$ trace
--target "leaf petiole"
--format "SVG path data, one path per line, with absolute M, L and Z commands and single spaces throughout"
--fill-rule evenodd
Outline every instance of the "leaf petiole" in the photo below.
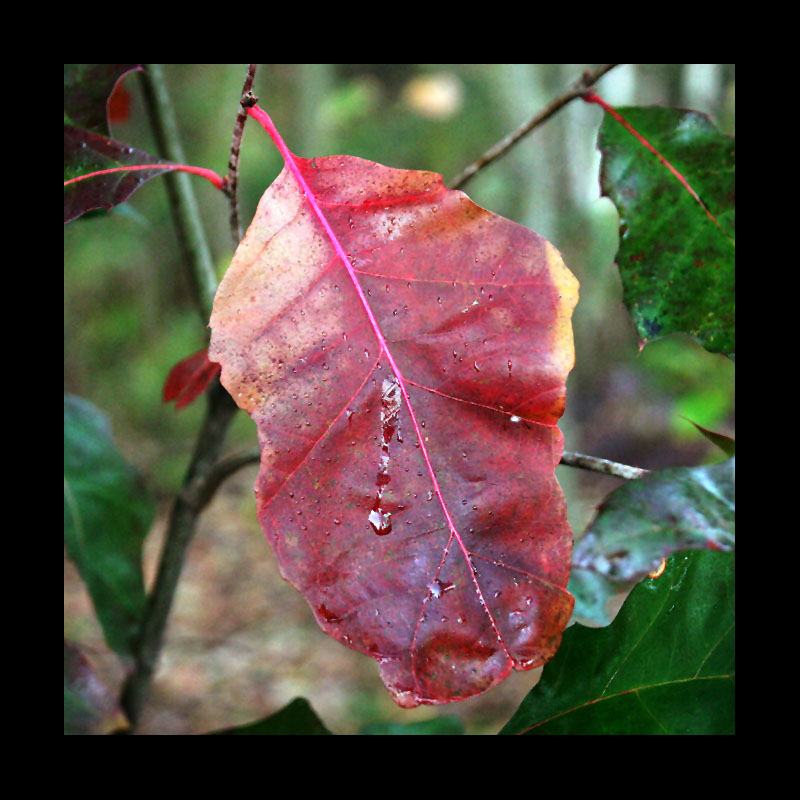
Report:
M 203 177 L 210 181 L 217 189 L 223 190 L 223 182 L 221 177 L 214 171 L 206 168 L 175 164 L 159 164 L 155 164 L 123 166 L 93 172 L 64 181 L 64 186 L 102 175 L 120 172 L 147 170 L 182 171 Z

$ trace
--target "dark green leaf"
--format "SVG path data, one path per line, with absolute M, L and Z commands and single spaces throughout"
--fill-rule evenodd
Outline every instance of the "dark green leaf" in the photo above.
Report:
M 93 405 L 77 397 L 64 394 L 64 536 L 68 555 L 74 561 L 86 583 L 109 646 L 123 657 L 131 656 L 145 605 L 145 595 L 141 564 L 142 545 L 153 518 L 154 509 L 135 472 L 123 459 L 113 443 L 107 418 Z
M 285 707 L 271 716 L 262 719 L 256 722 L 240 726 L 212 732 L 206 735 L 333 735 L 316 714 L 307 700 L 303 698 L 296 698 Z
M 733 554 L 713 551 L 687 551 L 672 555 L 662 576 L 644 581 L 634 588 L 613 623 L 606 628 L 587 628 L 577 624 L 567 629 L 556 657 L 545 666 L 540 681 L 500 733 L 510 735 L 618 734 L 623 735 L 664 734 L 734 734 L 734 691 L 735 587 Z
M 621 238 L 617 259 L 624 289 L 624 300 L 632 315 L 640 338 L 644 343 L 673 332 L 686 332 L 696 337 L 709 351 L 731 354 L 735 351 L 734 241 L 735 231 L 735 140 L 721 133 L 704 114 L 677 109 L 627 107 L 616 109 L 686 180 L 716 219 L 716 225 L 693 196 L 664 165 L 612 116 L 606 113 L 599 135 L 602 191 L 616 204 L 620 216 Z

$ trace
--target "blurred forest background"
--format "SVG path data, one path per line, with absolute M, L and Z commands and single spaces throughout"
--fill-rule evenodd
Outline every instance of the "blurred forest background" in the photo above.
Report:
M 439 716 L 459 716 L 469 734 L 496 733 L 537 680 L 539 671 L 517 673 L 486 695 L 449 706 L 400 710 L 379 681 L 376 663 L 322 634 L 302 596 L 281 580 L 272 553 L 256 521 L 252 488 L 257 468 L 251 466 L 228 480 L 204 513 L 181 580 L 162 658 L 139 732 L 154 734 L 198 733 L 251 721 L 276 711 L 297 696 L 305 696 L 334 733 L 351 734 L 376 721 L 412 722 Z M 721 461 L 723 457 L 685 419 L 732 436 L 734 432 L 734 365 L 726 357 L 709 354 L 687 336 L 669 336 L 640 350 L 622 299 L 615 259 L 618 219 L 613 205 L 599 196 L 597 134 L 603 111 L 578 99 L 461 187 L 481 206 L 529 227 L 555 243 L 581 284 L 581 299 L 574 317 L 577 364 L 569 379 L 567 411 L 562 423 L 567 448 L 650 469 Z M 202 399 L 179 413 L 160 401 L 164 378 L 178 360 L 206 345 L 208 332 L 192 302 L 162 179 L 156 177 L 112 213 L 96 212 L 65 226 L 65 390 L 90 400 L 109 415 L 120 451 L 141 473 L 160 509 L 146 546 L 146 580 L 152 581 L 170 502 L 180 486 L 202 417 Z M 448 180 L 568 87 L 590 64 L 357 65 L 259 65 L 253 90 L 294 152 L 302 156 L 352 154 L 394 167 L 438 171 Z M 226 173 L 232 131 L 247 65 L 165 65 L 188 163 Z M 734 65 L 659 65 L 618 66 L 598 82 L 598 93 L 612 105 L 663 105 L 693 108 L 710 114 L 725 133 L 734 134 Z M 79 644 L 115 691 L 124 677 L 115 657 L 106 647 L 81 580 L 65 557 L 65 637 Z M 245 130 L 240 167 L 241 217 L 246 228 L 260 197 L 282 168 L 281 157 L 263 130 L 250 119 Z M 620 482 L 562 465 L 558 470 L 576 538 L 584 531 L 601 499 Z M 233 254 L 226 198 L 203 179 L 192 179 L 220 278 Z M 131 95 L 130 119 L 113 126 L 112 137 L 158 155 L 144 110 L 139 75 L 124 80 Z M 228 453 L 256 445 L 254 424 L 240 411 L 229 438 Z

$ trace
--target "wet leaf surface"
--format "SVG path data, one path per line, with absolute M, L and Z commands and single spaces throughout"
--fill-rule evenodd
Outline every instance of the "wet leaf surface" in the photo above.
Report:
M 449 702 L 484 692 L 516 669 L 540 666 L 554 654 L 573 605 L 566 590 L 572 545 L 563 496 L 553 474 L 564 443 L 555 425 L 564 409 L 565 380 L 574 360 L 570 315 L 577 300 L 577 283 L 552 245 L 531 231 L 476 206 L 463 193 L 445 189 L 438 174 L 392 169 L 351 156 L 303 159 L 286 152 L 286 168 L 267 191 L 218 291 L 212 316 L 210 358 L 222 364 L 222 384 L 257 423 L 263 459 L 256 487 L 259 520 L 278 557 L 282 575 L 304 594 L 324 631 L 378 661 L 383 681 L 400 706 Z

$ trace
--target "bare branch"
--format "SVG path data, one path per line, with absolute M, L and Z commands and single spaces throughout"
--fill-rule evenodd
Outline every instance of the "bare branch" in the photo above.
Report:
M 564 451 L 560 463 L 566 465 L 589 470 L 610 475 L 628 480 L 639 479 L 650 472 L 647 470 L 588 455 Z
M 570 89 L 555 99 L 546 107 L 517 129 L 502 139 L 466 168 L 447 184 L 451 189 L 458 189 L 480 170 L 503 155 L 518 141 L 545 121 L 570 102 L 580 97 L 588 91 L 599 78 L 618 65 L 614 64 L 607 64 L 593 70 L 586 70 L 578 80 L 573 83 Z
M 244 127 L 247 117 L 247 109 L 252 103 L 253 96 L 251 92 L 257 65 L 250 63 L 243 87 L 238 111 L 234 127 L 227 174 L 223 180 L 223 186 L 231 204 L 230 221 L 231 233 L 236 247 L 241 240 L 242 233 L 239 215 L 238 182 L 239 157 Z

